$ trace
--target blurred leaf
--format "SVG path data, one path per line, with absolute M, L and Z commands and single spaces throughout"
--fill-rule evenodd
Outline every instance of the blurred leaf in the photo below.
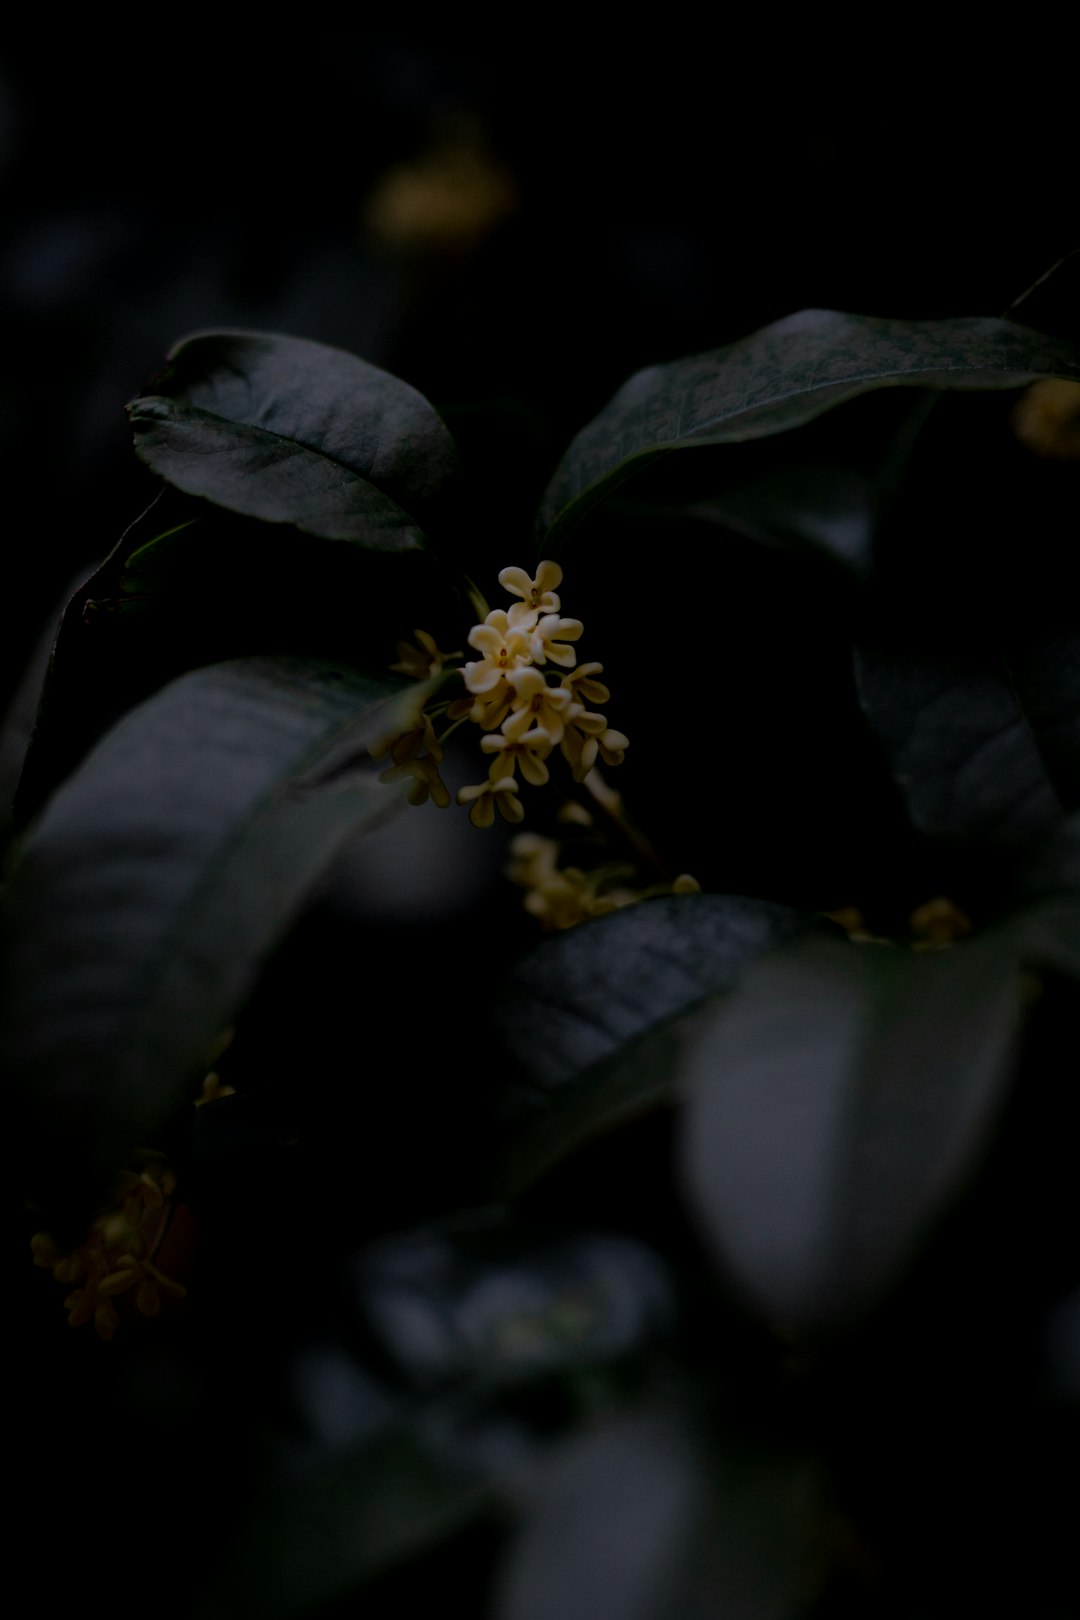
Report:
M 388 685 L 312 660 L 254 659 L 214 666 L 183 677 L 123 720 L 52 800 L 23 849 L 8 890 L 4 928 L 5 1021 L 0 1056 L 28 1138 L 24 1145 L 33 1192 L 73 1218 L 138 1143 L 152 1141 L 185 1098 L 194 1096 L 219 1033 L 230 1025 L 268 951 L 279 941 L 346 838 L 382 820 L 400 801 L 367 770 L 366 743 L 401 726 L 423 686 L 387 699 Z
M 287 1486 L 267 1492 L 250 1506 L 236 1543 L 195 1614 L 197 1620 L 231 1620 L 240 1614 L 257 1614 L 267 1620 L 292 1620 L 339 1598 L 381 1570 L 420 1555 L 490 1511 L 487 1495 L 443 1470 L 406 1426 L 399 1426 L 352 1452 L 332 1457 Z
M 855 650 L 858 696 L 871 728 L 883 744 L 915 827 L 931 837 L 991 848 L 1021 848 L 1059 823 L 1063 810 L 1080 806 L 1080 638 L 1058 634 L 1007 657 L 861 645 Z
M 500 1187 L 503 1195 L 515 1195 L 560 1160 L 596 1136 L 674 1098 L 684 1047 L 695 1031 L 694 1012 L 706 997 L 731 990 L 753 959 L 814 922 L 812 915 L 770 902 L 738 896 L 690 895 L 655 898 L 557 935 L 523 958 L 506 981 L 493 1015 L 503 1043 L 516 1067 L 524 1096 L 537 1102 L 512 1129 L 504 1154 Z
M 1016 927 L 993 930 L 956 947 L 929 954 L 808 937 L 753 966 L 737 993 L 718 1008 L 689 1065 L 683 1151 L 690 1196 L 721 1261 L 765 1313 L 784 1328 L 818 1330 L 864 1308 L 892 1283 L 913 1251 L 968 1178 L 997 1115 L 1012 1074 L 1021 1010 L 1022 933 Z
M 781 320 L 722 349 L 643 370 L 631 378 L 597 417 L 575 438 L 555 473 L 540 506 L 540 554 L 554 554 L 590 508 L 655 457 L 694 446 L 738 442 L 787 431 L 868 390 L 892 386 L 974 389 L 1016 388 L 1049 374 L 1080 378 L 1080 349 L 1067 340 L 1056 340 L 1007 320 L 977 317 L 930 321 L 907 321 L 809 309 Z
M 633 1412 L 580 1435 L 556 1452 L 530 1513 L 508 1552 L 493 1611 L 496 1620 L 700 1620 L 796 1620 L 813 1594 L 817 1571 L 810 1530 L 815 1485 L 806 1467 L 794 1460 L 728 1445 L 712 1454 L 685 1414 L 661 1409 Z
M 1020 903 L 1065 894 L 1080 894 L 1080 814 L 1075 812 L 1059 822 L 1030 850 L 1017 878 L 1015 899 Z
M 350 1266 L 348 1289 L 360 1318 L 396 1368 L 422 1389 L 471 1377 L 485 1384 L 511 1384 L 624 1356 L 671 1325 L 674 1309 L 669 1281 L 660 1260 L 639 1242 L 616 1234 L 581 1232 L 565 1237 L 522 1229 L 497 1218 L 457 1221 L 382 1240 L 361 1253 Z
M 293 524 L 306 532 L 379 549 L 402 550 L 423 544 L 416 517 L 428 511 L 456 469 L 456 452 L 448 431 L 430 404 L 411 386 L 343 351 L 310 341 L 271 334 L 221 331 L 200 333 L 180 341 L 171 351 L 153 392 L 128 406 L 138 453 L 159 476 L 183 491 L 259 520 Z

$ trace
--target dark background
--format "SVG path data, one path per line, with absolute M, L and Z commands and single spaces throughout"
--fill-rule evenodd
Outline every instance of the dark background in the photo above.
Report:
M 795 309 L 812 305 L 912 317 L 999 312 L 1078 239 L 1074 191 L 1065 183 L 1076 129 L 1062 100 L 1027 81 L 1023 100 L 968 59 L 944 62 L 936 42 L 902 60 L 893 41 L 830 49 L 823 39 L 650 37 L 601 44 L 523 19 L 513 37 L 385 28 L 333 33 L 316 17 L 262 42 L 171 19 L 161 37 L 15 29 L 0 62 L 0 430 L 9 546 L 23 560 L 0 654 L 0 685 L 7 692 L 45 617 L 75 571 L 104 553 L 144 503 L 148 482 L 131 455 L 122 404 L 143 389 L 169 346 L 187 331 L 218 324 L 280 330 L 341 345 L 409 379 L 445 411 L 502 527 L 526 540 L 530 508 L 567 440 L 636 367 L 721 344 Z
M 335 33 L 316 12 L 266 41 L 227 39 L 206 25 L 143 13 L 150 35 L 13 31 L 0 58 L 0 422 L 8 591 L 0 656 L 0 704 L 72 576 L 101 557 L 146 503 L 152 482 L 133 456 L 123 410 L 182 334 L 214 325 L 278 330 L 343 346 L 411 381 L 447 414 L 473 482 L 480 572 L 531 560 L 530 513 L 566 442 L 636 367 L 719 345 L 804 306 L 918 318 L 999 313 L 1077 241 L 1075 106 L 1020 63 L 1013 42 L 992 42 L 993 69 L 943 60 L 931 39 L 900 62 L 894 42 L 837 41 L 829 70 L 768 18 L 752 43 L 721 17 L 717 40 L 648 36 L 601 46 L 522 13 L 513 38 L 387 29 Z M 865 816 L 848 731 L 814 729 L 826 696 L 850 681 L 850 636 L 808 625 L 803 576 L 778 591 L 779 561 L 746 548 L 741 600 L 770 602 L 777 621 L 759 650 L 765 709 L 795 713 L 787 734 L 765 749 L 758 708 L 734 723 L 739 792 L 725 837 L 738 862 L 708 870 L 714 815 L 673 803 L 677 858 L 712 886 L 818 906 L 864 899 L 895 876 L 898 914 L 939 890 L 889 823 Z M 958 1567 L 977 1565 L 988 1596 L 998 1579 L 987 1552 L 1042 1459 L 1024 1400 L 1001 1397 L 1029 1341 L 1008 1315 L 1034 1271 L 1025 1244 L 1040 1217 L 1038 1200 L 1025 1228 L 1000 1233 L 1010 1272 L 974 1276 L 957 1292 L 948 1249 L 928 1296 L 952 1316 L 911 1315 L 927 1344 L 976 1345 L 976 1359 L 911 1375 L 902 1333 L 889 1366 L 907 1381 L 883 1468 L 872 1425 L 863 1438 L 858 1340 L 836 1386 L 850 1389 L 852 1497 L 877 1468 L 877 1512 L 914 1587 L 930 1578 L 934 1539 L 915 1562 L 902 1544 L 913 1476 Z M 89 1478 L 107 1535 L 154 1517 L 153 1560 L 190 1534 L 184 1476 L 203 1477 L 199 1446 L 236 1400 L 231 1369 L 258 1365 L 231 1349 L 216 1408 L 193 1422 L 202 1394 L 180 1353 L 137 1350 L 102 1366 L 51 1303 L 23 1326 L 29 1442 L 16 1467 L 32 1509 L 29 1565 L 69 1584 L 60 1557 Z M 372 943 L 347 913 L 333 930 L 322 913 L 266 977 L 240 1073 L 299 1075 L 320 1016 L 352 1079 L 356 963 L 379 959 L 383 984 L 406 984 L 418 951 L 411 916 Z M 362 1178 L 350 1157 L 352 1137 L 334 1116 L 342 1206 L 364 1185 L 358 1224 L 403 1225 L 428 1215 L 392 1154 L 379 1178 L 389 1126 L 369 1117 Z M 926 1474 L 920 1449 L 954 1403 L 975 1490 L 958 1527 L 953 1473 Z M 1048 1468 L 1036 1491 L 1016 1537 L 1015 1569 L 1059 1533 Z M 199 1497 L 207 1521 L 233 1500 L 225 1442 L 213 1449 L 216 1496 Z M 37 1303 L 55 1286 L 29 1267 L 20 1229 L 13 1269 Z M 640 755 L 650 734 L 627 672 L 624 711 Z M 143 1460 L 147 1412 L 171 1450 Z M 724 655 L 732 684 L 754 625 Z M 792 832 L 790 780 L 811 781 Z M 825 646 L 828 667 L 814 686 L 807 650 Z M 74 1542 L 79 1565 L 99 1526 L 95 1514 Z M 144 1462 L 166 1501 L 141 1500 Z M 586 568 L 581 596 L 566 605 L 592 623 Z M 1034 1189 L 1045 1168 L 1032 1152 L 1021 1184 Z M 276 1207 L 265 1192 L 249 1199 L 254 1222 Z M 260 1189 L 279 1170 L 251 1153 Z M 631 670 L 612 630 L 611 668 Z M 414 1099 L 387 1100 L 391 1128 Z M 682 575 L 669 569 L 667 589 L 684 598 Z M 792 648 L 766 680 L 774 646 Z M 639 601 L 658 609 L 645 573 Z M 1051 1166 L 1049 1187 L 1072 1184 Z

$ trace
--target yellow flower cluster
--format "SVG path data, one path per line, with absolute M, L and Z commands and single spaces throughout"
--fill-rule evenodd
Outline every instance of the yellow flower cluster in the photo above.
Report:
M 573 866 L 559 867 L 560 845 L 556 840 L 524 832 L 513 838 L 506 875 L 526 891 L 523 904 L 546 931 L 565 930 L 590 918 L 602 916 L 656 895 L 699 893 L 700 884 L 690 874 L 682 874 L 670 884 L 660 884 L 644 889 L 629 888 L 624 880 L 637 875 L 634 866 L 610 864 L 588 872 Z
M 85 1242 L 66 1254 L 60 1251 L 49 1234 L 40 1231 L 30 1241 L 35 1264 L 50 1268 L 56 1280 L 66 1286 L 77 1285 L 64 1300 L 70 1326 L 79 1326 L 93 1319 L 99 1337 L 111 1340 L 119 1323 L 114 1298 L 134 1288 L 137 1309 L 149 1317 L 160 1311 L 162 1292 L 178 1297 L 186 1295 L 184 1286 L 165 1275 L 153 1262 L 168 1227 L 168 1206 L 176 1185 L 175 1174 L 161 1155 L 146 1154 L 142 1169 L 123 1174 L 108 1206 L 93 1222 Z
M 453 727 L 468 719 L 482 728 L 481 749 L 491 757 L 486 781 L 459 789 L 458 803 L 469 806 L 470 820 L 479 827 L 492 826 L 496 807 L 507 821 L 520 823 L 524 814 L 516 772 L 530 785 L 541 786 L 549 781 L 548 757 L 559 747 L 578 783 L 583 782 L 600 758 L 611 767 L 622 762 L 629 740 L 587 705 L 608 702 L 610 690 L 597 679 L 603 665 L 593 662 L 578 667 L 574 646 L 584 630 L 580 620 L 562 616 L 558 592 L 563 570 L 551 560 L 540 562 L 534 578 L 518 567 L 503 568 L 498 579 L 510 595 L 520 598 L 507 609 L 494 609 L 469 632 L 468 643 L 480 655 L 460 668 L 468 695 L 419 716 L 411 730 L 384 740 L 371 751 L 377 760 L 390 753 L 391 765 L 381 774 L 381 781 L 408 780 L 408 801 L 420 805 L 429 798 L 442 809 L 450 804 L 450 794 L 440 774 L 445 736 L 437 737 L 431 715 L 445 712 Z M 442 653 L 428 632 L 416 630 L 416 644 L 398 641 L 394 670 L 421 679 L 440 675 L 458 655 Z M 567 673 L 546 670 L 550 664 Z

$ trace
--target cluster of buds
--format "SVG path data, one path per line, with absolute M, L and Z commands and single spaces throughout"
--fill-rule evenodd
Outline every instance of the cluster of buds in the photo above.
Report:
M 171 1200 L 176 1186 L 175 1174 L 161 1155 L 146 1153 L 141 1168 L 123 1174 L 108 1205 L 94 1221 L 84 1242 L 70 1252 L 61 1252 L 49 1234 L 40 1231 L 30 1241 L 35 1264 L 51 1269 L 55 1279 L 72 1290 L 64 1300 L 70 1326 L 79 1326 L 93 1319 L 98 1336 L 109 1341 L 114 1336 L 119 1319 L 114 1299 L 134 1289 L 135 1307 L 147 1317 L 159 1314 L 162 1293 L 182 1299 L 186 1292 L 184 1286 L 165 1275 L 153 1262 L 168 1227 Z
M 578 666 L 574 646 L 585 628 L 580 620 L 563 617 L 557 591 L 563 572 L 554 561 L 542 561 L 534 578 L 518 567 L 503 568 L 498 579 L 510 595 L 520 598 L 507 609 L 493 609 L 469 632 L 468 643 L 480 655 L 460 669 L 468 694 L 418 717 L 415 727 L 373 749 L 374 757 L 392 756 L 382 781 L 409 779 L 408 799 L 416 805 L 430 799 L 443 808 L 451 798 L 440 774 L 445 736 L 437 737 L 431 716 L 443 712 L 453 727 L 467 720 L 482 728 L 481 749 L 491 757 L 486 781 L 459 789 L 458 803 L 469 806 L 470 820 L 479 827 L 492 826 L 496 805 L 506 820 L 519 823 L 524 815 L 516 772 L 529 785 L 541 786 L 549 781 L 548 757 L 560 748 L 577 783 L 584 782 L 599 759 L 611 766 L 621 763 L 629 740 L 587 705 L 607 702 L 611 693 L 597 678 L 603 665 L 593 662 Z M 397 671 L 421 678 L 440 674 L 457 655 L 442 654 L 427 632 L 416 631 L 417 645 L 399 642 Z

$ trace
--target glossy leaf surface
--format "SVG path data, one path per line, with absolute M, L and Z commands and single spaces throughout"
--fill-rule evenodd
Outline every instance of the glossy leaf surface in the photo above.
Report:
M 1060 635 L 1006 657 L 860 646 L 855 654 L 859 701 L 886 754 L 915 826 L 930 837 L 990 848 L 1023 848 L 1058 824 L 1064 810 L 1080 805 L 1080 638 Z
M 687 1041 L 693 1038 L 696 1010 L 705 998 L 730 991 L 754 958 L 813 923 L 810 915 L 795 909 L 739 896 L 689 895 L 653 899 L 556 936 L 526 957 L 509 978 L 495 1014 L 502 1038 L 518 1068 L 525 1095 L 540 1099 L 512 1130 L 504 1167 L 504 1190 L 516 1192 L 589 1139 L 673 1099 Z
M 1046 375 L 1080 377 L 1080 349 L 1069 341 L 1050 337 L 1006 320 L 976 317 L 934 321 L 906 321 L 808 309 L 781 320 L 722 349 L 647 369 L 634 375 L 572 443 L 554 475 L 541 504 L 538 543 L 542 554 L 557 552 L 570 531 L 596 504 L 655 456 L 704 444 L 736 443 L 790 430 L 869 390 L 898 386 L 962 389 L 1017 388 Z
M 237 660 L 186 675 L 124 719 L 53 798 L 26 844 L 9 886 L 5 919 L 5 1030 L 0 1057 L 30 1140 L 26 1148 L 37 1194 L 64 1207 L 122 1166 L 133 1145 L 151 1140 L 200 1080 L 215 1042 L 250 989 L 261 961 L 284 932 L 346 838 L 379 821 L 400 802 L 369 773 L 366 743 L 402 725 L 395 706 L 416 700 L 387 698 L 387 686 L 312 660 Z
M 291 523 L 308 533 L 382 550 L 404 550 L 423 544 L 418 525 L 456 468 L 456 452 L 448 431 L 429 403 L 408 384 L 345 352 L 303 339 L 248 332 L 207 332 L 184 339 L 174 347 L 152 393 L 128 405 L 138 453 L 157 474 L 179 489 L 264 522 Z

